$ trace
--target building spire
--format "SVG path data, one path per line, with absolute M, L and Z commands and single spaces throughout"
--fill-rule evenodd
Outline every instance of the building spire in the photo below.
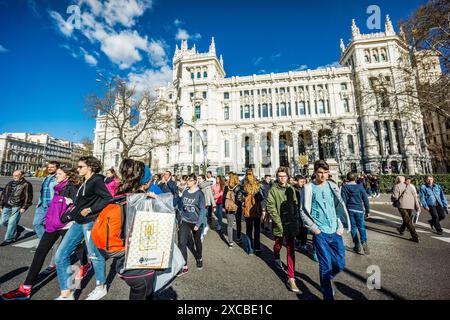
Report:
M 342 54 L 345 50 L 346 49 L 344 43 L 343 39 L 341 37 L 340 42 L 340 48 Z
M 209 49 L 209 53 L 217 54 L 216 53 L 216 51 L 214 38 L 213 36 L 211 42 Z
M 183 51 L 187 51 L 188 49 L 188 47 L 187 40 L 182 40 L 181 49 Z
M 391 21 L 388 14 L 387 16 L 386 14 L 385 31 L 386 35 L 395 35 L 395 32 Z
M 356 24 L 355 19 L 352 19 L 352 28 L 351 26 L 352 32 L 352 39 L 356 39 L 357 38 L 361 35 L 360 32 L 360 31 Z
M 224 64 L 222 54 L 220 56 L 220 60 L 219 60 L 221 65 L 222 65 L 223 68 Z

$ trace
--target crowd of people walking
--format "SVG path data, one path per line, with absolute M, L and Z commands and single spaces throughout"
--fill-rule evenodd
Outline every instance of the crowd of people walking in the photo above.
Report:
M 150 199 L 165 193 L 173 195 L 173 205 L 177 218 L 177 244 L 186 263 L 178 276 L 188 274 L 188 248 L 191 252 L 200 271 L 203 267 L 203 244 L 209 230 L 213 229 L 223 235 L 230 250 L 240 243 L 249 256 L 261 254 L 261 234 L 271 235 L 273 242 L 273 266 L 284 270 L 280 257 L 282 248 L 286 246 L 286 285 L 290 291 L 299 292 L 295 276 L 295 252 L 299 251 L 312 257 L 318 262 L 321 290 L 325 300 L 334 300 L 333 278 L 344 269 L 346 261 L 343 233 L 350 232 L 356 254 L 370 254 L 365 222 L 370 215 L 369 197 L 380 197 L 379 184 L 377 176 L 348 174 L 340 187 L 330 179 L 330 168 L 324 160 L 314 162 L 314 174 L 310 177 L 298 175 L 291 178 L 289 168 L 279 167 L 274 178 L 269 174 L 258 180 L 252 169 L 247 169 L 241 181 L 237 173 L 229 172 L 226 177 L 208 174 L 175 176 L 169 171 L 152 176 L 150 168 L 140 161 L 124 159 L 118 169 L 108 168 L 103 176 L 101 162 L 93 157 L 81 157 L 76 168 L 65 168 L 55 161 L 49 162 L 47 170 L 48 174 L 41 184 L 33 224 L 39 242 L 26 277 L 17 289 L 1 295 L 3 300 L 25 300 L 30 298 L 40 272 L 48 274 L 56 272 L 60 290 L 57 300 L 74 300 L 74 289 L 71 285 L 72 279 L 81 280 L 93 269 L 95 276 L 96 288 L 88 295 L 87 300 L 98 300 L 107 295 L 106 270 L 106 255 L 94 243 L 91 233 L 98 217 L 111 204 L 131 193 L 146 193 Z M 431 213 L 430 226 L 438 235 L 443 233 L 440 223 L 448 213 L 448 202 L 441 187 L 434 182 L 433 176 L 428 176 L 417 192 L 410 178 L 399 176 L 392 190 L 391 200 L 404 221 L 397 230 L 402 235 L 408 228 L 413 242 L 420 242 L 413 223 L 423 207 Z M 1 221 L 6 230 L 5 237 L 0 246 L 6 246 L 18 240 L 24 228 L 19 225 L 21 215 L 32 206 L 33 190 L 31 183 L 26 180 L 22 171 L 14 171 L 12 181 L 6 185 L 0 197 Z M 123 254 L 115 257 L 117 274 L 130 286 L 130 299 L 144 300 L 153 298 L 153 285 L 158 274 L 151 270 L 123 270 Z M 80 266 L 75 275 L 71 266 L 73 257 L 80 261 Z M 47 255 L 52 251 L 51 265 L 41 271 Z M 243 218 L 245 222 L 244 234 L 241 226 Z

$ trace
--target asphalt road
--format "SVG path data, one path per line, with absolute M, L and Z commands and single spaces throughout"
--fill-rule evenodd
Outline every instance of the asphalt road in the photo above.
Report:
M 450 299 L 450 219 L 443 220 L 444 235 L 440 236 L 430 231 L 428 224 L 429 214 L 425 211 L 421 214 L 417 228 L 420 238 L 419 244 L 409 241 L 408 231 L 401 237 L 395 229 L 401 222 L 401 218 L 394 208 L 389 205 L 372 204 L 372 217 L 367 222 L 368 238 L 371 254 L 367 256 L 354 253 L 350 235 L 345 236 L 344 240 L 347 248 L 346 257 L 346 268 L 335 280 L 336 300 L 445 299 Z M 214 231 L 209 231 L 204 241 L 204 270 L 196 270 L 194 258 L 189 254 L 188 263 L 190 270 L 188 274 L 176 279 L 172 286 L 157 295 L 156 299 L 199 300 L 223 299 L 228 300 L 244 299 L 257 300 L 307 300 L 322 299 L 319 284 L 318 264 L 308 256 L 297 252 L 295 266 L 297 282 L 300 289 L 299 295 L 289 291 L 285 284 L 286 275 L 284 271 L 276 269 L 273 264 L 273 241 L 269 235 L 261 235 L 262 251 L 260 256 L 249 256 L 245 253 L 244 246 L 229 249 L 224 238 Z M 16 288 L 24 279 L 33 255 L 32 249 L 36 242 L 36 237 L 31 229 L 35 205 L 23 215 L 20 224 L 28 229 L 17 242 L 6 247 L 0 247 L 0 291 L 5 292 Z M 128 300 L 128 288 L 123 281 L 116 276 L 111 265 L 111 260 L 107 264 L 109 294 L 103 299 Z M 55 274 L 43 280 L 36 287 L 32 299 L 39 300 L 53 299 L 59 295 L 59 289 Z M 82 289 L 79 293 L 79 299 L 84 299 L 96 284 L 92 273 L 82 281 Z M 379 274 L 379 289 L 370 289 L 367 284 L 369 276 L 373 278 Z M 36 203 L 40 180 L 30 177 L 34 187 Z M 0 177 L 0 187 L 4 186 L 9 179 Z M 283 248 L 281 259 L 286 262 L 286 252 Z M 2 240 L 5 233 L 4 228 L 0 228 L 0 236 Z M 373 274 L 374 270 L 380 273 Z

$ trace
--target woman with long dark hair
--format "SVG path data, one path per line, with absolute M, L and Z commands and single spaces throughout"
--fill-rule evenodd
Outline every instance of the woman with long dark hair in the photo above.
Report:
M 116 196 L 117 190 L 121 182 L 114 168 L 111 168 L 106 171 L 106 173 L 105 184 L 108 190 L 114 198 Z
M 153 300 L 153 289 L 156 278 L 155 270 L 145 269 L 128 270 L 122 271 L 125 260 L 125 255 L 123 255 L 116 260 L 116 270 L 120 278 L 125 281 L 130 288 L 129 300 Z M 123 196 L 134 193 L 141 193 L 146 192 L 147 185 L 151 177 L 149 167 L 144 164 L 143 162 L 130 159 L 124 159 L 121 164 L 119 170 L 122 177 L 122 183 L 118 189 L 118 195 Z M 147 196 L 151 198 L 156 198 L 156 194 L 148 191 Z

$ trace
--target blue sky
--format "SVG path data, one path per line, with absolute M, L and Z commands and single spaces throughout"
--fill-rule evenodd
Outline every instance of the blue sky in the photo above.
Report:
M 370 15 L 366 12 L 369 5 L 378 5 L 381 10 L 381 26 L 384 31 L 384 15 L 389 14 L 395 26 L 398 21 L 407 17 L 425 0 L 386 0 L 382 1 L 350 0 L 324 1 L 251 0 L 231 1 L 125 0 L 121 1 L 107 0 L 0 0 L 0 132 L 47 132 L 59 138 L 78 141 L 85 137 L 93 138 L 94 121 L 84 113 L 84 97 L 90 93 L 101 93 L 101 87 L 96 81 L 98 71 L 105 75 L 118 75 L 128 79 L 139 88 L 164 84 L 171 79 L 171 63 L 175 45 L 188 38 L 189 48 L 194 42 L 200 52 L 207 50 L 214 35 L 218 54 L 223 54 L 226 76 L 257 74 L 292 70 L 311 69 L 335 63 L 339 58 L 339 40 L 342 36 L 347 45 L 350 34 L 351 21 L 354 17 L 362 33 L 377 32 L 381 30 L 367 30 L 366 21 Z M 68 23 L 71 13 L 67 13 L 67 8 L 72 5 L 78 5 L 81 18 Z M 78 20 L 80 28 L 73 28 Z

